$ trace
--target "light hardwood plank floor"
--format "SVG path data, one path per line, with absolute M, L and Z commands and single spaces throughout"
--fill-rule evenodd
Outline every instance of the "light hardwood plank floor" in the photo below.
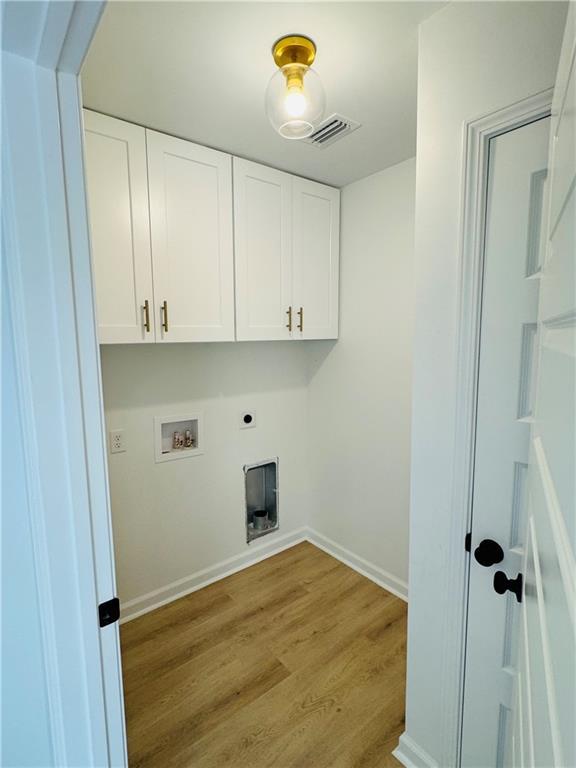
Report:
M 400 765 L 391 755 L 404 725 L 406 630 L 406 604 L 309 543 L 302 543 L 247 569 L 121 626 L 121 636 L 130 768 L 348 768 L 383 768 Z

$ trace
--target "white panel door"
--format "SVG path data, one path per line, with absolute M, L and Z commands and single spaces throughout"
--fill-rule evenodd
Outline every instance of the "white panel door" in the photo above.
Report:
M 234 341 L 234 271 L 233 258 L 231 157 L 226 154 L 163 134 L 146 130 L 147 141 L 152 252 L 156 306 L 157 340 L 171 342 Z
M 515 579 L 521 571 L 525 544 L 526 496 L 531 423 L 533 418 L 540 264 L 540 237 L 547 171 L 550 118 L 545 118 L 492 138 L 489 147 L 481 329 L 472 520 L 472 535 L 462 755 L 463 767 L 505 766 L 512 725 L 513 689 L 517 663 L 516 648 L 520 604 L 513 592 L 497 593 L 494 579 Z
M 236 339 L 241 340 L 276 340 L 289 339 L 292 335 L 290 327 L 294 322 L 292 303 L 291 231 L 292 177 L 286 173 L 234 157 L 234 227 L 236 283 Z
M 155 337 L 149 219 L 145 130 L 138 126 L 84 109 L 86 170 L 91 238 L 92 261 L 96 298 L 96 308 L 100 343 L 137 343 L 154 341 Z
M 310 339 L 334 339 L 338 337 L 339 245 L 339 215 L 340 191 L 315 182 L 293 177 L 293 300 L 295 315 L 295 338 Z
M 538 317 L 538 355 L 528 476 L 525 562 L 522 569 L 525 580 L 521 627 L 515 715 L 510 761 L 513 766 L 576 766 L 576 754 L 576 377 L 576 7 L 571 3 L 553 102 L 551 131 L 550 180 L 550 206 L 545 241 L 545 256 L 541 271 L 541 287 Z

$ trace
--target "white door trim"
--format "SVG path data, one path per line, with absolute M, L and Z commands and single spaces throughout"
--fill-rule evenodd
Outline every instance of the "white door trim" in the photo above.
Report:
M 463 130 L 463 172 L 461 194 L 459 305 L 457 351 L 457 400 L 455 408 L 454 458 L 451 503 L 451 527 L 445 580 L 445 594 L 450 596 L 444 622 L 443 689 L 438 697 L 442 703 L 442 765 L 460 765 L 469 564 L 464 547 L 465 537 L 470 530 L 474 459 L 475 429 L 484 243 L 485 205 L 487 189 L 488 144 L 491 138 L 550 114 L 553 91 L 549 89 L 505 108 L 465 123 Z
M 18 8 L 3 7 L 3 164 L 3 246 L 10 308 L 12 312 L 19 408 L 25 421 L 26 474 L 32 543 L 34 550 L 54 765 L 126 766 L 126 757 L 117 624 L 99 629 L 97 603 L 114 595 L 114 576 L 110 540 L 104 433 L 99 386 L 99 361 L 94 314 L 82 153 L 81 106 L 78 73 L 105 4 L 99 1 L 59 2 L 45 0 Z M 38 41 L 31 50 L 25 47 L 29 38 Z M 37 33 L 20 37 L 21 28 Z

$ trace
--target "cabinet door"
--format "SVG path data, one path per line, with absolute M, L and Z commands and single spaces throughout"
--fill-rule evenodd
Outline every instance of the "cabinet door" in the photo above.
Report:
M 97 317 L 100 343 L 136 343 L 155 341 L 148 204 L 145 130 L 139 126 L 84 110 L 86 172 Z
M 339 190 L 304 179 L 293 178 L 293 297 L 294 301 L 296 338 L 309 339 L 329 339 L 338 337 L 339 236 Z
M 236 336 L 238 340 L 281 340 L 291 338 L 289 318 L 292 291 L 291 256 L 291 178 L 288 174 L 254 163 L 234 158 L 234 226 L 236 282 Z
M 147 139 L 152 253 L 158 340 L 170 342 L 234 341 L 234 278 L 232 226 L 232 195 L 231 156 L 166 135 L 146 130 Z

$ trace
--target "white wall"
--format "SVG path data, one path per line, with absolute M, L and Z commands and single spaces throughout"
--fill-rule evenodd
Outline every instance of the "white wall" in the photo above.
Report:
M 450 531 L 456 362 L 455 356 L 458 286 L 461 171 L 463 122 L 504 107 L 553 85 L 566 7 L 553 2 L 452 3 L 422 24 L 420 31 L 419 64 L 415 268 L 415 323 L 412 448 L 412 490 L 410 536 L 410 590 L 407 716 L 403 752 L 419 764 L 455 764 L 443 743 L 442 692 L 447 673 L 443 649 L 452 645 L 445 633 L 447 552 Z
M 261 343 L 138 345 L 102 346 L 102 370 L 107 429 L 125 429 L 127 452 L 109 455 L 109 467 L 119 596 L 123 602 L 131 601 L 236 555 L 257 550 L 260 542 L 245 544 L 243 464 L 279 455 L 281 531 L 262 538 L 267 545 L 307 523 L 308 487 L 307 444 L 307 362 L 304 345 L 289 342 Z M 204 413 L 205 454 L 162 463 L 154 461 L 153 417 L 191 412 Z M 252 429 L 239 429 L 240 415 L 244 409 L 256 410 L 257 426 Z
M 415 160 L 411 159 L 343 188 L 341 202 L 340 338 L 336 345 L 310 345 L 311 374 L 309 400 L 311 483 L 312 490 L 310 520 L 311 527 L 386 572 L 385 578 L 402 593 L 407 593 L 412 332 L 413 328 L 413 255 Z

